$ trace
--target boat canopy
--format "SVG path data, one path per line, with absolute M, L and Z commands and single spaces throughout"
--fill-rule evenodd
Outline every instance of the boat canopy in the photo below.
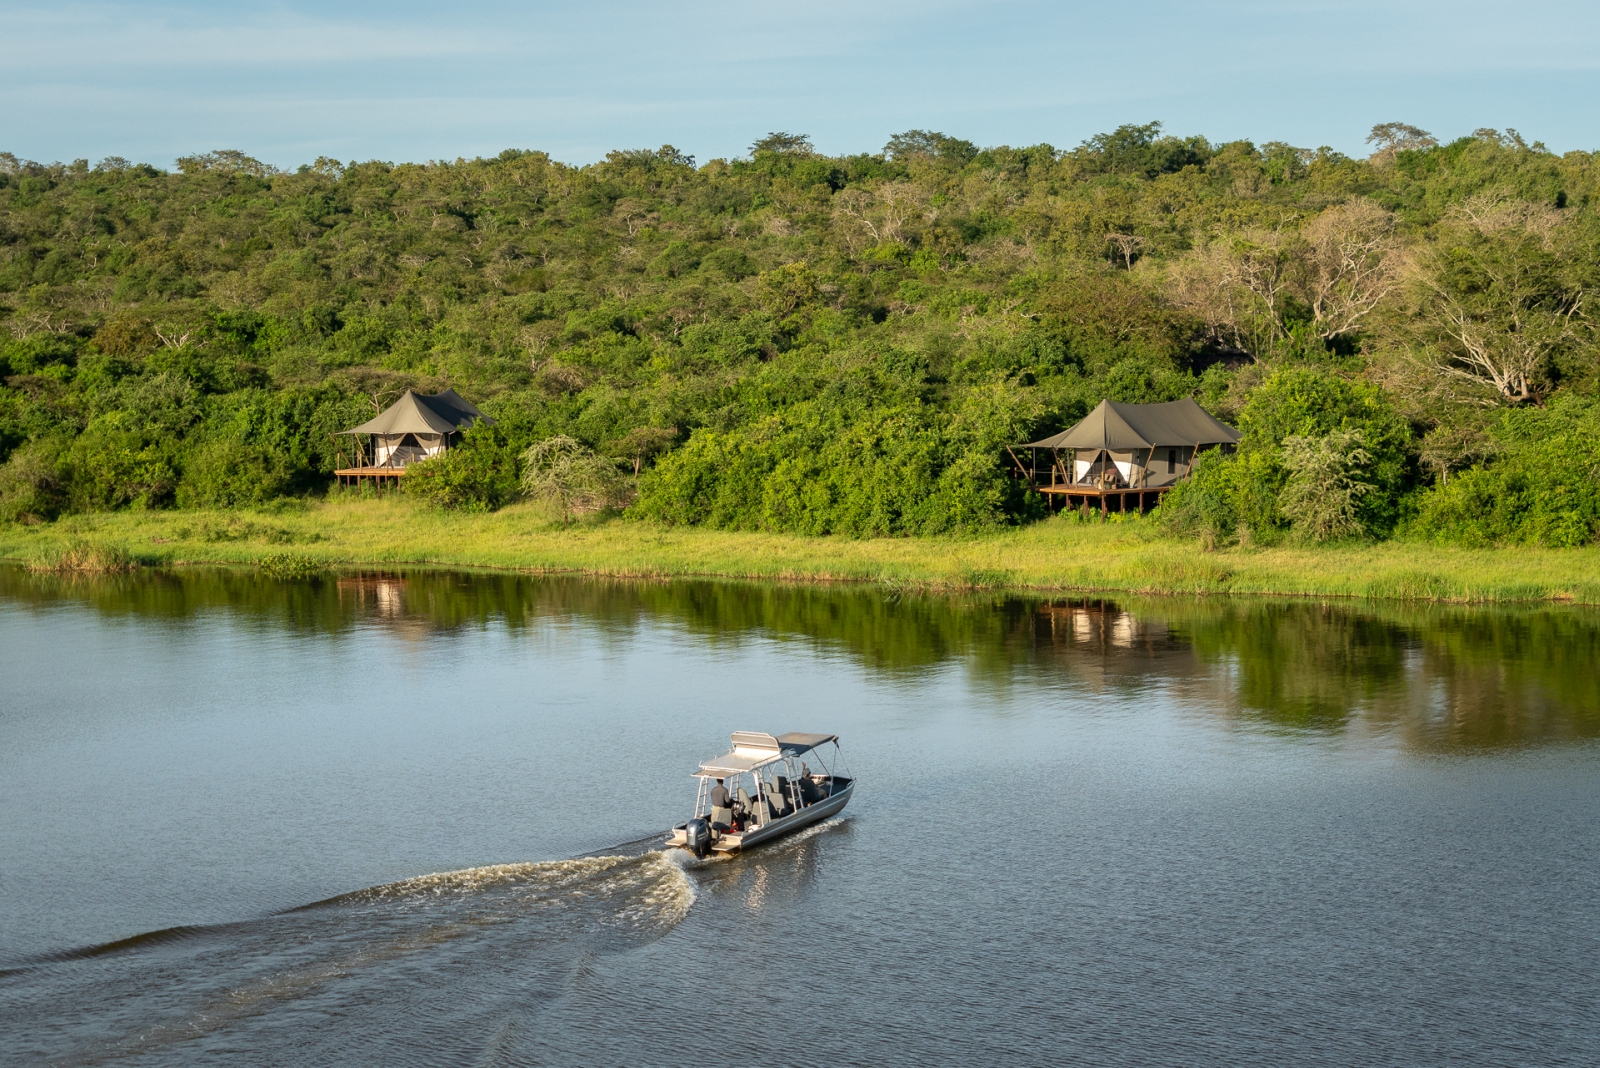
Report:
M 694 776 L 702 778 L 736 775 L 754 771 L 788 757 L 796 757 L 821 745 L 836 741 L 838 736 L 830 734 L 790 733 L 779 736 L 757 732 L 733 732 L 730 740 L 732 748 L 729 752 L 701 764 Z
M 837 736 L 832 734 L 813 734 L 792 732 L 777 737 L 777 741 L 787 755 L 797 756 L 820 746 L 837 740 Z

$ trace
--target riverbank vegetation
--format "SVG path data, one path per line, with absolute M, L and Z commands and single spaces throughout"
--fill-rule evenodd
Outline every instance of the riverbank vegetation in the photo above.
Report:
M 253 565 L 273 575 L 304 576 L 326 566 L 354 570 L 413 565 L 491 568 L 645 578 L 709 577 L 874 584 L 891 596 L 902 590 L 1033 589 L 1047 591 L 1127 591 L 1154 594 L 1261 594 L 1473 603 L 1546 601 L 1600 605 L 1600 547 L 1573 549 L 1524 548 L 1514 553 L 1393 541 L 1233 546 L 1200 553 L 1192 540 L 1173 537 L 1155 517 L 1100 523 L 1060 515 L 1028 526 L 962 536 L 854 539 L 665 526 L 613 517 L 564 521 L 557 509 L 522 503 L 493 512 L 457 513 L 403 499 L 337 494 L 327 502 L 286 501 L 260 510 L 134 510 L 65 517 L 56 523 L 0 528 L 0 558 L 50 560 L 72 545 L 99 545 L 110 556 L 151 565 L 215 563 Z
M 119 573 L 133 570 L 140 566 L 139 561 L 122 545 L 96 540 L 73 538 L 64 542 L 58 541 L 47 542 L 37 551 L 26 559 L 29 571 L 48 573 Z
M 0 522 L 24 525 L 133 509 L 115 524 L 192 524 L 147 516 L 165 509 L 247 509 L 322 498 L 341 452 L 334 432 L 363 421 L 407 388 L 455 387 L 498 421 L 406 478 L 413 496 L 461 515 L 503 508 L 530 494 L 570 511 L 623 505 L 638 523 L 538 535 L 541 547 L 600 538 L 608 554 L 644 537 L 701 561 L 679 531 L 691 527 L 741 561 L 763 535 L 975 536 L 1038 522 L 1044 505 L 1009 473 L 1006 448 L 1073 423 L 1102 398 L 1142 403 L 1191 396 L 1246 433 L 1237 455 L 1210 459 L 1162 508 L 1165 530 L 1250 554 L 1341 540 L 1354 560 L 1382 538 L 1449 546 L 1591 546 L 1600 532 L 1600 363 L 1590 314 L 1600 269 L 1600 159 L 1588 152 L 1553 153 L 1511 131 L 1480 130 L 1442 145 L 1425 132 L 1393 122 L 1374 129 L 1370 159 L 1290 146 L 1167 136 L 1157 124 L 1123 127 L 1070 149 L 992 147 L 920 130 L 897 135 L 879 153 L 827 158 L 795 134 L 763 137 L 745 158 L 699 163 L 671 148 L 614 152 L 595 166 L 569 167 L 537 151 L 429 164 L 316 162 L 285 173 L 232 150 L 182 158 L 173 172 L 120 159 L 43 165 L 0 156 Z M 948 547 L 791 543 L 858 578 L 878 553 L 934 560 Z M 427 511 L 440 536 L 491 528 Z M 307 512 L 334 523 L 338 506 Z

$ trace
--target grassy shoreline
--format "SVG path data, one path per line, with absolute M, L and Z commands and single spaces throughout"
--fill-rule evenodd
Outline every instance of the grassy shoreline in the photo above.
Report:
M 1060 518 L 1022 529 L 969 538 L 840 539 L 664 527 L 614 519 L 560 525 L 529 504 L 481 515 L 447 514 L 401 500 L 346 500 L 256 511 L 123 512 L 68 517 L 50 525 L 0 528 L 0 558 L 23 561 L 52 560 L 71 549 L 94 545 L 151 566 L 221 564 L 283 567 L 428 565 L 658 578 L 698 576 L 796 581 L 848 581 L 936 589 L 1020 588 L 1040 591 L 1274 595 L 1395 599 L 1462 603 L 1529 602 L 1600 604 L 1600 547 L 1573 550 L 1452 548 L 1399 542 L 1328 547 L 1284 546 L 1204 552 L 1195 540 L 1169 538 L 1151 523 L 1083 524 Z

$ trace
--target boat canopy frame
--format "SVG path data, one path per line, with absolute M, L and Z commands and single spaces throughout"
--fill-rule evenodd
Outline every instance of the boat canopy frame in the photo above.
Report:
M 742 775 L 750 775 L 758 794 L 763 770 L 781 763 L 788 774 L 790 793 L 789 802 L 798 810 L 802 805 L 799 790 L 799 757 L 813 754 L 826 778 L 830 781 L 849 776 L 837 735 L 793 732 L 778 736 L 756 732 L 733 732 L 730 741 L 733 747 L 728 753 L 701 764 L 692 776 L 698 780 L 695 807 L 696 817 L 704 816 L 710 813 L 709 797 L 712 784 L 716 779 L 729 779 L 737 783 Z M 822 747 L 832 743 L 834 754 L 831 762 Z
M 756 771 L 788 758 L 795 758 L 832 742 L 837 749 L 838 737 L 832 734 L 812 734 L 793 732 L 779 736 L 757 732 L 740 731 L 733 733 L 730 739 L 732 750 L 704 763 L 692 774 L 699 779 L 734 776 Z

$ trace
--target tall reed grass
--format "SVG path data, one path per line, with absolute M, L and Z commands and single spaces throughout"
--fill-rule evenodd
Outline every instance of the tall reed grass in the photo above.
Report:
M 132 571 L 140 565 L 127 549 L 119 545 L 99 543 L 75 539 L 63 545 L 46 545 L 25 559 L 30 571 L 46 573 L 110 573 Z
M 710 530 L 598 516 L 565 522 L 551 509 L 524 503 L 483 515 L 446 512 L 403 499 L 357 500 L 345 498 L 293 509 L 127 512 L 72 517 L 31 527 L 0 525 L 0 556 L 48 569 L 127 568 L 136 558 L 150 564 L 233 563 L 288 577 L 329 566 L 425 565 L 654 578 L 701 576 L 808 582 L 863 582 L 889 589 L 1093 591 L 1199 595 L 1264 594 L 1438 603 L 1545 602 L 1600 604 L 1600 549 L 1465 549 L 1402 541 L 1316 545 L 1231 546 L 1208 551 L 1197 537 L 1175 537 L 1147 519 L 1102 524 L 1059 517 L 1018 529 L 980 536 L 853 539 Z

